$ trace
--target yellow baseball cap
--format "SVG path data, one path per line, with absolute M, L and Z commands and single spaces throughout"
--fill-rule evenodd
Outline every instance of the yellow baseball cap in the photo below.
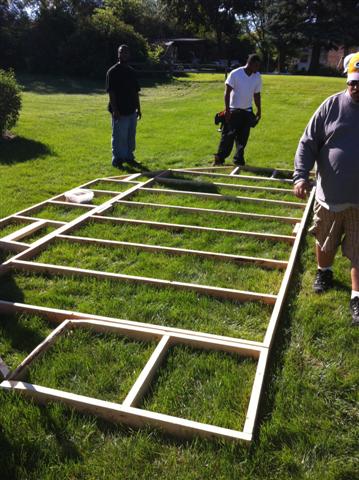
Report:
M 359 52 L 356 52 L 350 59 L 348 64 L 347 75 L 347 80 L 359 80 Z

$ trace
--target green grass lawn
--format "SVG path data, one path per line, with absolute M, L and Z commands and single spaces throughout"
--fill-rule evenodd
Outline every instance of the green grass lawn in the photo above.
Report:
M 0 393 L 0 479 L 156 479 L 353 480 L 359 478 L 359 396 L 358 330 L 349 328 L 349 263 L 339 255 L 335 268 L 336 289 L 318 298 L 310 290 L 315 269 L 312 238 L 307 238 L 303 245 L 268 372 L 255 440 L 250 447 L 223 441 L 177 440 L 151 428 L 138 430 L 110 424 L 89 415 L 82 415 L 56 403 L 41 407 L 16 394 Z M 23 77 L 23 109 L 13 142 L 0 143 L 0 219 L 92 179 L 122 174 L 110 165 L 110 122 L 101 85 L 77 81 Z M 15 272 L 0 279 L 0 298 L 16 301 L 262 341 L 272 308 L 255 302 L 242 303 L 211 298 L 195 293 L 107 280 Z M 212 119 L 223 103 L 223 76 L 202 74 L 184 77 L 167 84 L 147 85 L 142 91 L 143 117 L 138 126 L 137 160 L 149 170 L 209 165 L 220 138 Z M 179 346 L 171 348 L 141 405 L 147 409 L 241 430 L 256 365 L 256 361 L 222 353 L 197 350 Z M 35 383 L 120 403 L 156 345 L 110 334 L 96 334 L 83 329 L 68 333 L 29 369 L 27 379 Z M 36 260 L 103 270 L 272 293 L 279 291 L 281 272 L 191 257 L 140 252 L 134 248 L 89 247 L 60 240 L 38 255 Z M 290 168 L 299 138 L 311 114 L 326 97 L 345 87 L 342 79 L 264 75 L 263 120 L 252 132 L 247 151 L 248 165 Z M 159 230 L 150 227 L 90 221 L 70 233 L 74 235 L 280 259 L 288 259 L 290 245 L 230 235 Z M 129 217 L 157 221 L 291 235 L 291 224 L 204 213 L 176 212 L 163 208 L 118 205 L 104 214 L 114 217 Z M 54 327 L 35 315 L 3 315 L 0 324 L 0 355 L 13 369 Z M 183 195 L 179 191 L 174 195 L 138 191 L 133 201 L 301 217 L 302 211 L 293 207 L 272 206 Z M 68 221 L 79 212 L 50 204 L 31 216 Z M 263 192 L 239 192 L 220 186 L 215 192 L 259 198 Z M 123 185 L 100 181 L 89 188 L 123 191 Z M 291 188 L 282 182 L 263 181 L 260 186 Z M 14 224 L 0 230 L 0 238 L 14 231 Z M 250 186 L 258 183 L 238 179 L 234 182 Z M 178 178 L 193 180 L 192 176 L 177 174 Z M 111 197 L 95 197 L 96 204 Z M 295 202 L 289 190 L 284 198 Z M 23 241 L 30 242 L 39 237 L 35 234 Z M 277 199 L 278 195 L 272 192 L 267 198 Z

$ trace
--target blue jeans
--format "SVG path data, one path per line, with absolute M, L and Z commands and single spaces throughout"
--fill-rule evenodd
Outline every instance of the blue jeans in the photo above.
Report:
M 137 119 L 137 111 L 132 114 L 128 115 L 122 115 L 117 119 L 112 118 L 112 164 L 115 166 L 123 162 L 134 161 L 135 142 Z

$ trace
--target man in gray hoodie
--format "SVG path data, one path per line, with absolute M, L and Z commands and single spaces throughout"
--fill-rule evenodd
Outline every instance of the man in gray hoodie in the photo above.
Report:
M 314 210 L 314 223 L 311 230 L 316 238 L 316 252 L 318 268 L 313 286 L 315 293 L 322 293 L 333 286 L 332 266 L 338 246 L 342 244 L 342 252 L 351 262 L 352 293 L 350 303 L 350 309 L 352 317 L 352 325 L 359 326 L 359 52 L 352 57 L 348 66 L 347 90 L 327 98 L 317 110 L 309 122 L 299 143 L 295 158 L 294 185 L 294 194 L 300 198 L 305 198 L 310 188 L 309 181 L 309 173 L 316 163 L 317 177 L 316 200 Z

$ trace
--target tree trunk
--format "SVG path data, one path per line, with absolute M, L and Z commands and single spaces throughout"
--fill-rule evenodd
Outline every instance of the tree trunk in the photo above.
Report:
M 222 31 L 220 27 L 216 29 L 216 35 L 217 45 L 220 52 L 222 53 Z
M 319 64 L 321 50 L 321 46 L 319 42 L 315 42 L 312 47 L 311 59 L 308 71 L 308 73 L 314 74 L 318 72 L 319 67 L 320 63 Z
M 285 55 L 284 55 L 282 50 L 280 49 L 278 49 L 277 54 L 277 65 L 278 73 L 280 73 L 284 71 L 284 65 Z

